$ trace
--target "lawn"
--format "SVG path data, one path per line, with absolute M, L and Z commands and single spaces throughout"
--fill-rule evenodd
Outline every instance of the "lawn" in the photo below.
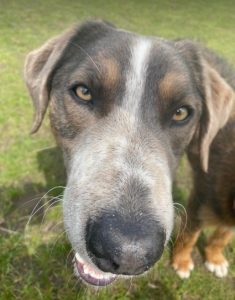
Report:
M 168 38 L 189 37 L 196 38 L 223 55 L 235 65 L 235 4 L 233 0 L 210 1 L 206 2 L 201 0 L 194 1 L 186 0 L 175 1 L 163 0 L 142 1 L 126 0 L 112 1 L 90 0 L 83 1 L 63 0 L 54 1 L 26 0 L 0 0 L 0 154 L 0 299 L 105 299 L 162 299 L 173 300 L 177 299 L 194 300 L 198 299 L 229 300 L 235 299 L 235 243 L 226 248 L 226 255 L 231 265 L 228 277 L 224 279 L 217 279 L 205 270 L 201 253 L 207 232 L 202 236 L 194 253 L 196 268 L 189 280 L 183 281 L 176 276 L 169 265 L 169 252 L 165 251 L 164 257 L 146 277 L 121 282 L 102 290 L 91 290 L 83 286 L 74 278 L 71 260 L 72 256 L 70 247 L 63 230 L 61 207 L 61 195 L 65 182 L 65 178 L 61 154 L 56 147 L 49 128 L 49 123 L 47 119 L 38 133 L 33 136 L 29 134 L 33 112 L 30 100 L 23 82 L 23 67 L 25 55 L 31 50 L 39 46 L 50 37 L 59 33 L 72 24 L 82 21 L 89 17 L 99 17 L 110 21 L 123 28 L 145 34 L 162 36 Z M 186 162 L 182 161 L 178 174 L 177 184 L 174 194 L 176 200 L 185 203 L 189 190 L 188 170 Z M 34 216 L 29 218 L 33 209 Z

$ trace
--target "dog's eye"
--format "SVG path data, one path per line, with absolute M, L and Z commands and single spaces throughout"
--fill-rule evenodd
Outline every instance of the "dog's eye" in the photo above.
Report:
M 178 108 L 175 112 L 172 118 L 173 121 L 178 123 L 179 121 L 179 123 L 183 122 L 187 120 L 190 114 L 190 110 L 185 106 L 181 106 L 183 107 Z
M 76 96 L 77 97 L 81 100 L 86 102 L 90 102 L 92 100 L 92 96 L 90 90 L 84 85 L 79 85 L 74 88 L 74 92 Z

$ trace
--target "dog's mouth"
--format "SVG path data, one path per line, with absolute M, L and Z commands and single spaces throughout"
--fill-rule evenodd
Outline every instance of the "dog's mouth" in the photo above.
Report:
M 103 272 L 93 268 L 92 265 L 86 262 L 80 257 L 78 253 L 76 253 L 75 256 L 75 273 L 88 284 L 95 286 L 106 286 L 112 283 L 117 277 L 118 276 L 111 273 L 109 273 Z

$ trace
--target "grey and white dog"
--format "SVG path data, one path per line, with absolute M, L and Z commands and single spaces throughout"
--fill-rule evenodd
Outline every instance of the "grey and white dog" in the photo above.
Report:
M 142 36 L 119 29 L 104 21 L 88 21 L 49 41 L 44 45 L 27 56 L 25 68 L 25 79 L 36 110 L 35 119 L 32 132 L 36 132 L 40 127 L 48 105 L 50 106 L 50 116 L 52 129 L 58 143 L 63 149 L 68 178 L 63 203 L 65 228 L 75 253 L 76 272 L 88 284 L 100 286 L 108 285 L 120 276 L 131 276 L 141 274 L 150 269 L 161 256 L 172 232 L 174 217 L 172 195 L 172 183 L 178 162 L 183 152 L 190 143 L 196 140 L 199 147 L 190 146 L 202 156 L 201 163 L 206 171 L 209 146 L 219 128 L 226 122 L 232 96 L 230 88 L 211 63 L 207 50 L 188 40 L 171 41 L 160 38 Z

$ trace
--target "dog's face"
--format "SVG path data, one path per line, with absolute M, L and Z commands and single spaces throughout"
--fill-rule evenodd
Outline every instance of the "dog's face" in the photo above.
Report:
M 26 80 L 37 111 L 33 132 L 37 130 L 40 125 L 50 98 L 50 116 L 52 128 L 58 142 L 63 149 L 68 176 L 68 180 L 63 202 L 65 227 L 70 241 L 76 254 L 76 270 L 86 283 L 100 286 L 109 284 L 119 275 L 136 275 L 145 272 L 159 259 L 170 236 L 173 225 L 172 180 L 180 156 L 195 134 L 203 106 L 201 63 L 194 63 L 194 71 L 190 59 L 196 52 L 180 42 L 172 42 L 157 38 L 143 37 L 113 27 L 103 22 L 89 22 L 53 40 L 29 55 L 26 64 Z

